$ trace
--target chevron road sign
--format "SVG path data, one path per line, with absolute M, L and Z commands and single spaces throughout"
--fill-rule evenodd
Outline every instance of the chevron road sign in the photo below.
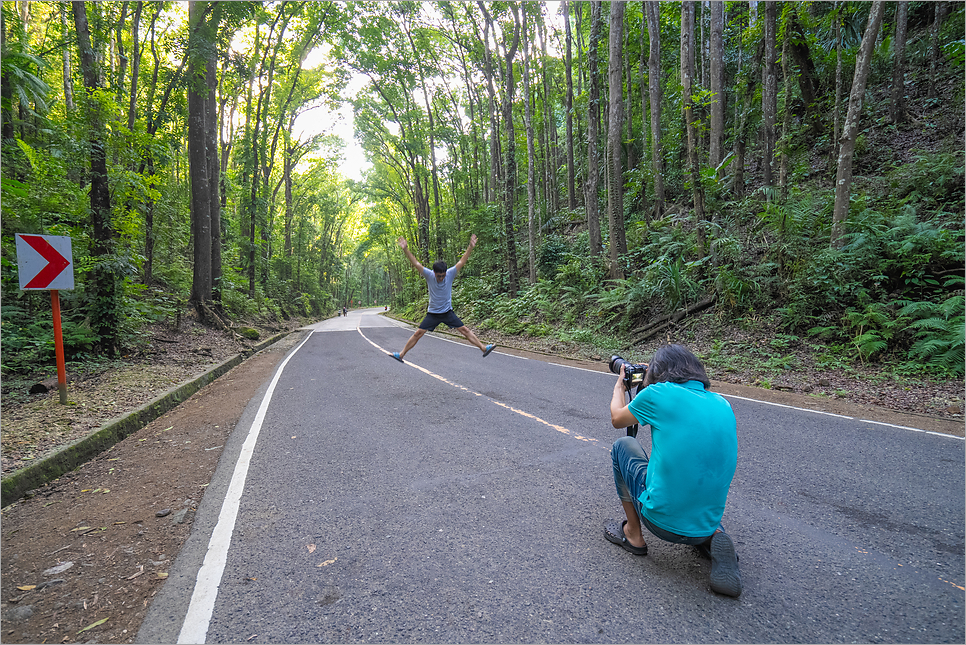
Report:
M 74 289 L 74 281 L 72 261 L 71 238 L 67 236 L 55 236 L 16 234 L 16 246 L 19 274 L 20 288 L 24 290 L 45 290 Z
M 74 289 L 71 242 L 70 236 L 54 236 L 15 234 L 20 288 L 24 290 L 49 290 L 51 299 L 56 363 L 57 367 L 60 403 L 64 405 L 68 404 L 66 377 L 65 357 L 58 289 Z

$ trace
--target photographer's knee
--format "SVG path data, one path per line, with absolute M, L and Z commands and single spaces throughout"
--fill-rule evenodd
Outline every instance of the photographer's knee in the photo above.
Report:
M 636 441 L 635 437 L 625 436 L 614 441 L 610 453 L 615 464 L 617 464 L 621 453 L 625 452 L 627 441 Z

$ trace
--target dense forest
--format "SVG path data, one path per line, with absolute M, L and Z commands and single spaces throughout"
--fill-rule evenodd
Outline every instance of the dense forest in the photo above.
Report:
M 606 348 L 639 341 L 696 312 L 756 322 L 776 336 L 821 340 L 835 361 L 890 361 L 898 371 L 962 377 L 964 327 L 964 6 L 955 2 L 2 2 L 2 372 L 34 370 L 54 356 L 48 295 L 19 290 L 14 235 L 28 233 L 71 236 L 76 288 L 61 293 L 66 354 L 71 362 L 111 357 L 143 341 L 143 327 L 191 315 L 220 330 L 257 318 L 322 317 L 345 305 L 387 304 L 417 319 L 426 310 L 425 288 L 395 243 L 403 235 L 421 262 L 456 262 L 474 232 L 481 243 L 454 289 L 459 314 L 484 330 L 585 340 Z M 346 146 L 360 146 L 368 162 L 357 180 L 346 177 Z M 349 106 L 352 122 L 334 122 L 327 116 Z

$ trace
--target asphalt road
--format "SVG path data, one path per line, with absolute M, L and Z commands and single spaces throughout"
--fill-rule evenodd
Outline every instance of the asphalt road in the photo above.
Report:
M 138 642 L 283 643 L 352 642 L 756 642 L 966 642 L 964 634 L 966 489 L 964 439 L 733 398 L 739 433 L 739 462 L 723 522 L 738 548 L 745 591 L 738 600 L 715 595 L 708 587 L 709 564 L 691 548 L 649 537 L 649 556 L 637 558 L 602 539 L 604 521 L 621 516 L 607 451 L 621 432 L 610 428 L 608 406 L 615 376 L 502 354 L 498 350 L 484 360 L 477 349 L 429 334 L 400 365 L 385 354 L 402 348 L 412 329 L 384 318 L 373 308 L 320 323 L 287 357 L 239 422 L 196 517 L 195 527 L 139 632 Z

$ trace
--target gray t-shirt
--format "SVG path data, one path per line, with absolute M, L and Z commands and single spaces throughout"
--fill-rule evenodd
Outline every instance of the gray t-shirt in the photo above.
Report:
M 437 282 L 435 274 L 430 268 L 423 267 L 423 277 L 427 280 L 429 295 L 428 313 L 441 314 L 452 310 L 452 284 L 459 270 L 454 266 L 448 269 L 442 283 Z

